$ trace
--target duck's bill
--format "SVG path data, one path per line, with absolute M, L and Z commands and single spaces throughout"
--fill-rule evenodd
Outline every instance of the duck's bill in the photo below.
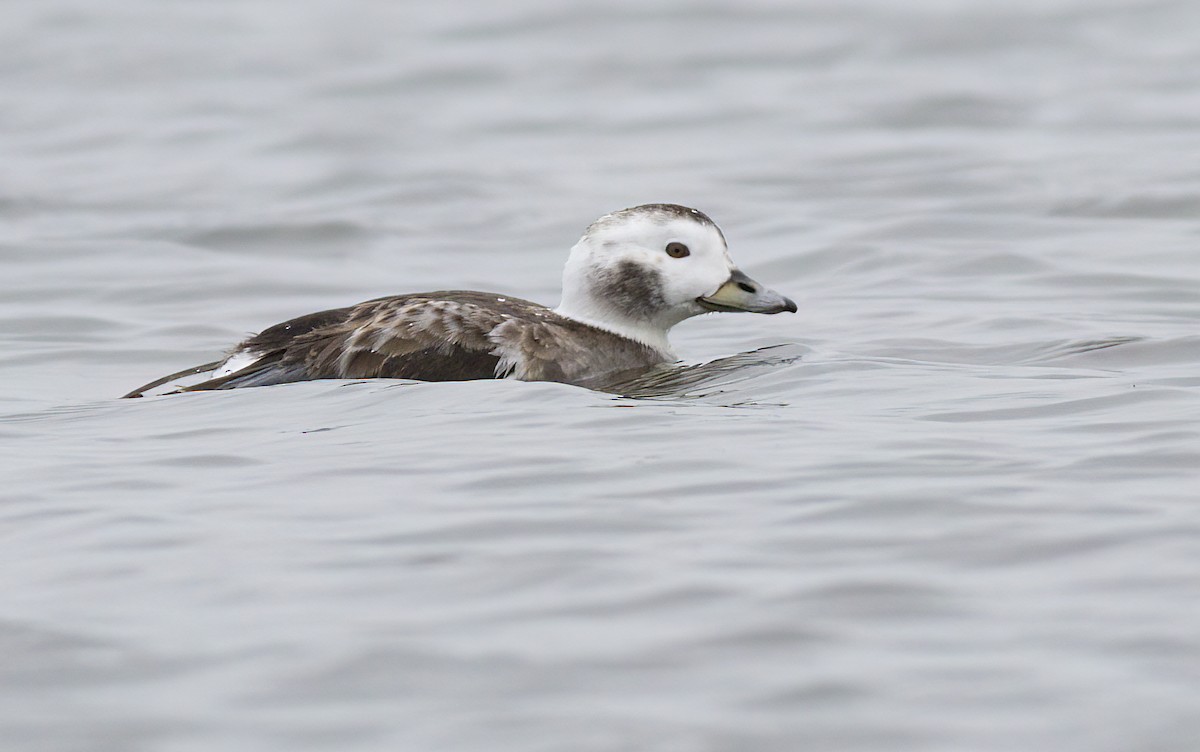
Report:
M 797 311 L 797 306 L 792 300 L 768 288 L 752 279 L 739 270 L 735 270 L 727 281 L 713 294 L 697 298 L 697 302 L 708 311 L 721 312 L 750 312 L 768 314 Z

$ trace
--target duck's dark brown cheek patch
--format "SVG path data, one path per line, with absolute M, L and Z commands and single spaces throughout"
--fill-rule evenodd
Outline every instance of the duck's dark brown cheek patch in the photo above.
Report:
M 599 277 L 596 283 L 596 292 L 614 307 L 632 316 L 640 318 L 649 318 L 665 307 L 665 300 L 660 273 L 657 269 L 641 265 L 631 261 L 622 261 L 615 266 L 605 270 Z

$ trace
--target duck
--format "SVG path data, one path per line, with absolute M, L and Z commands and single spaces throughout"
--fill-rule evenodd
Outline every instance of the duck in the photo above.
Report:
M 667 333 L 678 323 L 701 314 L 743 312 L 770 314 L 798 311 L 795 302 L 749 277 L 733 263 L 723 232 L 711 218 L 693 207 L 655 202 L 608 213 L 591 223 L 569 253 L 563 272 L 561 302 L 554 308 L 503 294 L 464 290 L 451 290 L 395 295 L 305 315 L 276 324 L 240 342 L 221 359 L 161 377 L 123 396 L 134 399 L 179 378 L 208 373 L 208 380 L 178 388 L 177 393 L 264 386 L 321 379 L 407 379 L 432 382 L 490 379 L 558 382 L 591 388 L 678 360 Z

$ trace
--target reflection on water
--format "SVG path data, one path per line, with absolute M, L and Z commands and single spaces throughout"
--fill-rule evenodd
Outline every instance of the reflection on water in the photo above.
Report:
M 657 398 L 666 397 L 680 399 L 709 397 L 723 392 L 728 388 L 769 372 L 777 367 L 794 363 L 809 352 L 809 348 L 796 344 L 783 344 L 761 348 L 695 365 L 666 364 L 635 376 L 608 381 L 596 386 L 597 390 L 631 398 Z
M 1025 362 L 1051 361 L 1061 358 L 1104 350 L 1129 344 L 1144 341 L 1144 337 L 1122 336 L 1094 340 L 1072 341 L 1045 345 L 1038 354 L 1027 358 Z

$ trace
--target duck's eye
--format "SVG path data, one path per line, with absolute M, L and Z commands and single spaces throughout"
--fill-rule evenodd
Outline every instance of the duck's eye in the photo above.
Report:
M 686 245 L 678 242 L 671 242 L 666 246 L 665 250 L 668 255 L 673 258 L 682 258 L 690 255 L 690 251 Z

